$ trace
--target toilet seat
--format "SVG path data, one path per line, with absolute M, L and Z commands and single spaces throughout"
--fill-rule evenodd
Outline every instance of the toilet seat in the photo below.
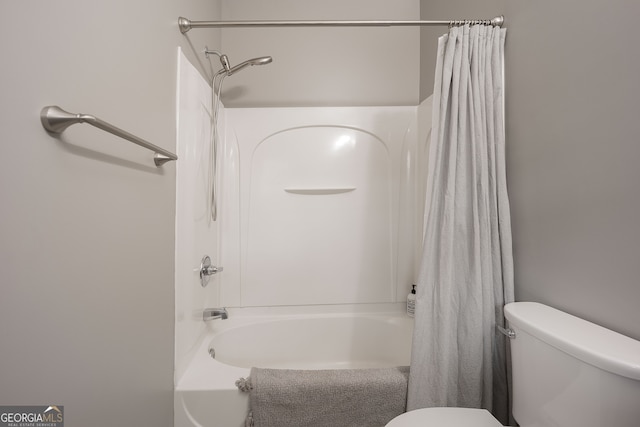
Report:
M 400 415 L 389 422 L 385 427 L 488 427 L 503 427 L 487 410 L 483 409 L 448 407 L 434 407 L 410 411 Z

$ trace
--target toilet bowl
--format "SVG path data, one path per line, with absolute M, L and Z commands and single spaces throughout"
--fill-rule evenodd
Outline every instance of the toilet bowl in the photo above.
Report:
M 391 420 L 385 427 L 485 427 L 504 427 L 487 410 L 483 409 L 462 408 L 440 407 L 419 409 L 407 412 Z

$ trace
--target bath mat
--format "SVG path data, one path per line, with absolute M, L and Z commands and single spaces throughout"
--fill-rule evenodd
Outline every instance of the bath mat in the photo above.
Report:
M 250 414 L 247 420 L 247 426 L 264 427 L 382 427 L 392 419 L 405 412 L 409 367 L 398 367 L 396 368 L 328 370 L 295 370 L 251 368 L 250 378 L 237 380 L 236 384 L 242 391 L 250 393 Z

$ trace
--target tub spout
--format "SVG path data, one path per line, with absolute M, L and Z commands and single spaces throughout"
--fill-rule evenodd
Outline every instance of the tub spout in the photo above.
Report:
M 216 319 L 221 319 L 223 320 L 228 318 L 228 313 L 226 309 L 224 308 L 208 308 L 203 311 L 203 319 L 204 321 Z

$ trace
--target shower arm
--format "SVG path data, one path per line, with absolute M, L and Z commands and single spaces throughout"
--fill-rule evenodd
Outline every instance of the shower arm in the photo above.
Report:
M 230 64 L 227 55 L 221 53 L 221 52 L 214 50 L 210 50 L 206 45 L 205 47 L 204 53 L 206 58 L 208 58 L 210 54 L 214 54 L 218 56 L 223 67 L 223 70 L 227 72 L 231 69 Z

